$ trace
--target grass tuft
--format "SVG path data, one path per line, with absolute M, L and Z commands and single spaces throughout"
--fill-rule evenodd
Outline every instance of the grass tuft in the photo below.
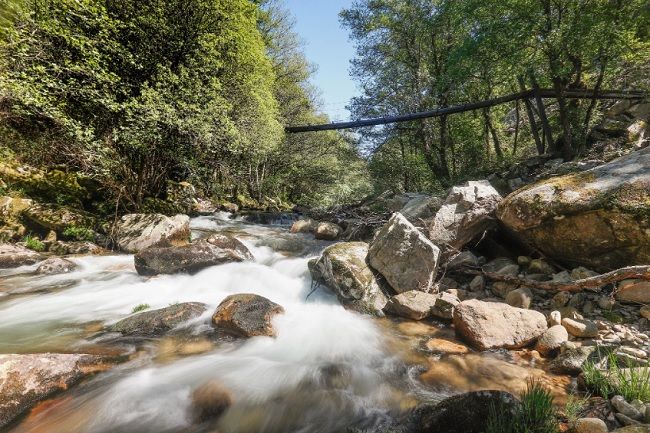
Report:
M 45 250 L 45 244 L 42 242 L 36 237 L 31 235 L 28 235 L 23 238 L 23 242 L 24 242 L 26 247 L 32 250 L 39 252 L 41 252 Z
M 553 395 L 537 381 L 531 380 L 528 384 L 527 391 L 521 396 L 521 404 L 517 406 L 514 414 L 512 414 L 502 408 L 491 406 L 487 424 L 486 433 L 556 433 L 559 431 L 558 424 L 557 413 L 553 404 Z
M 146 310 L 150 308 L 150 305 L 146 303 L 136 305 L 132 310 L 132 313 L 135 313 L 140 312 Z
M 583 373 L 586 385 L 589 389 L 603 397 L 608 398 L 614 395 L 621 395 L 628 401 L 639 399 L 645 403 L 650 401 L 650 364 L 646 363 L 640 366 L 630 365 L 629 368 L 619 365 L 619 361 L 615 354 L 611 353 L 608 358 L 608 370 L 604 371 L 598 368 L 593 362 L 589 361 L 583 366 Z

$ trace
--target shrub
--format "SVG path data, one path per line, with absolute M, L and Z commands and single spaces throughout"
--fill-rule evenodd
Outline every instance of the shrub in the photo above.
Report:
M 35 251 L 36 251 L 40 252 L 45 250 L 45 246 L 43 242 L 41 242 L 37 237 L 30 235 L 28 235 L 23 238 L 23 242 L 24 242 L 26 247 Z
M 69 225 L 63 232 L 64 236 L 73 240 L 80 241 L 94 241 L 96 236 L 95 232 L 89 228 L 72 225 Z

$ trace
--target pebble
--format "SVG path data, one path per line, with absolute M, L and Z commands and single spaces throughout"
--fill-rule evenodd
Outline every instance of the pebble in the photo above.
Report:
M 549 327 L 562 324 L 561 323 L 561 314 L 559 311 L 555 310 L 556 311 L 552 311 L 549 315 L 548 322 Z

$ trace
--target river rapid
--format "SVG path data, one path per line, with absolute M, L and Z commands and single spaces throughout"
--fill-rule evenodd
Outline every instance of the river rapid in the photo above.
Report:
M 33 276 L 34 266 L 2 271 L 0 279 L 0 353 L 67 352 L 103 354 L 124 361 L 37 408 L 10 432 L 87 433 L 128 432 L 132 433 L 193 432 L 345 432 L 349 427 L 372 432 L 419 401 L 438 400 L 447 393 L 426 389 L 415 378 L 422 368 L 407 359 L 400 347 L 400 336 L 384 321 L 345 310 L 325 287 L 313 288 L 306 263 L 328 245 L 310 235 L 290 234 L 286 225 L 258 225 L 222 214 L 192 219 L 192 238 L 202 238 L 213 232 L 230 232 L 247 245 L 256 261 L 215 266 L 193 275 L 142 277 L 135 272 L 132 255 L 87 256 L 71 258 L 79 267 L 68 275 Z M 257 293 L 283 306 L 286 313 L 275 318 L 277 338 L 257 337 L 246 340 L 214 339 L 210 324 L 210 315 L 225 296 L 238 293 Z M 188 301 L 203 302 L 210 306 L 204 315 L 161 339 L 128 339 L 106 331 L 107 327 L 130 314 L 138 304 L 147 304 L 153 309 Z M 234 404 L 216 424 L 195 423 L 191 414 L 191 392 L 208 381 L 217 381 L 231 392 Z

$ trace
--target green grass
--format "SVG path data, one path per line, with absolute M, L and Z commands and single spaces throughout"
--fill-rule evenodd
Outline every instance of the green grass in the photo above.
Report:
M 73 240 L 80 241 L 95 241 L 95 232 L 88 228 L 74 225 L 70 225 L 63 231 L 63 235 L 68 238 Z
M 645 403 L 650 402 L 650 364 L 646 363 L 640 366 L 629 366 L 633 368 L 624 368 L 628 366 L 620 366 L 617 358 L 615 354 L 610 354 L 608 358 L 608 370 L 604 371 L 598 368 L 593 362 L 589 361 L 583 366 L 583 373 L 586 385 L 589 389 L 603 397 L 607 398 L 614 395 L 622 395 L 628 402 L 637 399 Z
M 27 235 L 23 238 L 23 242 L 24 242 L 26 247 L 30 249 L 35 251 L 40 252 L 45 250 L 45 246 L 43 242 L 42 242 L 36 237 L 31 235 Z
M 569 425 L 574 425 L 577 420 L 582 417 L 582 413 L 587 405 L 590 396 L 588 395 L 584 397 L 577 397 L 574 395 L 569 395 L 565 406 L 564 413 L 567 419 Z
M 620 324 L 624 323 L 624 320 L 622 316 L 614 312 L 605 310 L 601 313 L 604 318 L 608 321 L 614 323 Z
M 503 408 L 492 406 L 490 412 L 487 422 L 486 433 L 556 433 L 559 431 L 558 424 L 557 413 L 553 404 L 553 395 L 537 381 L 533 380 L 529 382 L 527 390 L 521 397 L 521 404 L 517 406 L 514 413 L 509 413 L 509 411 Z
M 146 310 L 150 308 L 150 305 L 146 303 L 136 305 L 132 310 L 132 313 L 135 313 L 140 312 Z

